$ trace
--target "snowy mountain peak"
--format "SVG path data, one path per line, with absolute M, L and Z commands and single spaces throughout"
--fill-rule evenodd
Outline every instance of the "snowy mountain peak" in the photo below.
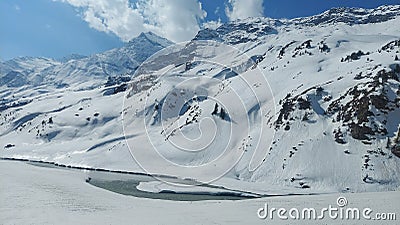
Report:
M 142 33 L 128 42 L 128 45 L 134 45 L 141 44 L 143 41 L 152 43 L 154 45 L 159 45 L 163 47 L 165 47 L 169 46 L 174 43 L 170 41 L 153 33 L 154 32 L 142 32 Z
M 107 77 L 123 76 L 127 74 L 132 75 L 138 66 L 145 60 L 153 54 L 174 43 L 153 33 L 143 33 L 129 42 L 124 47 L 112 49 L 102 53 L 92 55 L 88 57 L 75 54 L 65 57 L 58 61 L 37 57 L 21 57 L 0 63 L 0 86 L 5 85 L 9 87 L 21 87 L 25 85 L 29 85 L 33 88 L 44 84 L 48 89 L 52 86 L 58 87 L 75 86 L 79 86 L 84 89 L 97 87 L 102 85 L 107 82 Z
M 88 56 L 77 54 L 72 54 L 65 56 L 59 59 L 56 60 L 63 63 L 65 63 L 71 60 L 78 60 L 83 59 L 88 57 Z
M 199 31 L 194 40 L 210 40 L 221 41 L 230 44 L 248 43 L 252 41 L 256 41 L 260 38 L 272 34 L 276 34 L 280 31 L 285 32 L 289 29 L 307 26 L 329 25 L 341 23 L 349 25 L 377 23 L 385 22 L 400 17 L 400 5 L 390 5 L 388 6 L 382 6 L 374 9 L 352 8 L 341 7 L 328 10 L 318 15 L 292 19 L 276 19 L 261 17 L 250 18 L 238 20 L 223 24 L 216 29 L 208 28 Z
M 374 9 L 352 8 L 343 7 L 333 8 L 322 13 L 318 15 L 302 18 L 297 18 L 290 21 L 299 26 L 300 24 L 307 25 L 315 25 L 335 23 L 343 23 L 351 25 L 358 24 L 378 23 L 383 22 L 394 19 L 400 15 L 400 5 L 391 5 L 389 6 L 382 6 Z
M 222 25 L 215 29 L 211 29 L 207 28 L 199 31 L 193 40 L 209 40 L 220 41 L 235 45 L 240 43 L 244 43 L 253 41 L 257 41 L 257 39 L 273 34 L 277 34 L 278 32 L 276 28 L 284 23 L 279 20 L 268 18 L 249 18 L 242 20 L 238 20 L 228 23 Z

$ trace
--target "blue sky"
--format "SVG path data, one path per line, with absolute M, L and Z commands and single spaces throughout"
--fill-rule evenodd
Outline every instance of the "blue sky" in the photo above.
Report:
M 127 41 L 144 31 L 151 31 L 174 41 L 182 41 L 190 39 L 203 26 L 211 26 L 218 23 L 206 23 L 212 21 L 227 21 L 250 16 L 266 16 L 274 18 L 290 18 L 314 15 L 333 7 L 343 6 L 372 8 L 385 4 L 400 4 L 400 0 L 264 0 L 154 0 L 148 1 L 138 0 L 6 0 L 0 0 L 0 59 L 5 60 L 20 56 L 37 56 L 59 58 L 74 53 L 88 55 L 100 52 L 123 45 Z

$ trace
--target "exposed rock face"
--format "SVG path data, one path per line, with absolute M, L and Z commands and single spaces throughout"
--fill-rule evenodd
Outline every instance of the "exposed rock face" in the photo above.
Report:
M 389 70 L 381 70 L 371 77 L 371 81 L 359 84 L 351 88 L 344 94 L 330 104 L 327 111 L 327 115 L 334 117 L 335 123 L 341 123 L 341 126 L 349 128 L 352 137 L 359 140 L 368 140 L 383 137 L 388 134 L 388 125 L 396 127 L 395 121 L 388 122 L 389 118 L 386 115 L 397 112 L 400 107 L 400 98 L 393 88 L 394 84 L 400 85 L 400 75 L 396 68 L 400 65 L 398 64 L 392 66 L 393 69 Z M 351 100 L 345 103 L 345 99 L 349 99 Z

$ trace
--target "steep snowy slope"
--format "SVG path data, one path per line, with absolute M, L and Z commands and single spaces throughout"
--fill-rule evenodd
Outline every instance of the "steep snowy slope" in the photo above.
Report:
M 288 20 L 275 20 L 267 18 L 256 18 L 228 23 L 214 30 L 208 29 L 200 31 L 193 41 L 166 48 L 150 58 L 145 44 L 134 44 L 136 50 L 112 50 L 103 54 L 52 66 L 54 79 L 76 83 L 81 82 L 80 86 L 70 86 L 32 95 L 32 90 L 26 88 L 3 100 L 0 121 L 0 136 L 1 156 L 51 161 L 64 164 L 138 171 L 187 177 L 205 181 L 218 179 L 219 184 L 262 192 L 277 190 L 284 192 L 310 192 L 394 190 L 400 186 L 399 132 L 400 116 L 400 29 L 400 6 L 385 6 L 371 10 L 338 8 L 313 17 Z M 158 43 L 155 48 L 160 49 L 169 45 L 150 35 L 142 35 L 136 40 L 140 43 L 144 40 Z M 10 89 L 3 86 L 1 93 L 9 93 Z M 124 77 L 103 79 L 117 74 Z M 139 62 L 147 58 L 146 62 L 139 67 Z M 147 53 L 140 57 L 137 52 Z M 136 59 L 129 62 L 126 57 Z M 86 73 L 94 76 L 81 76 Z

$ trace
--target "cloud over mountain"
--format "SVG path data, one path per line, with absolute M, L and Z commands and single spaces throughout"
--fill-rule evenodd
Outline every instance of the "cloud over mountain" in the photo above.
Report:
M 245 19 L 249 17 L 255 17 L 262 16 L 263 14 L 263 0 L 229 0 L 225 10 L 227 17 L 232 21 L 238 19 Z
M 91 27 L 97 30 L 108 33 L 113 33 L 119 37 L 124 41 L 128 41 L 142 32 L 151 31 L 176 42 L 188 40 L 194 36 L 200 28 L 200 23 L 207 15 L 203 9 L 201 3 L 197 0 L 150 0 L 148 1 L 142 0 L 132 3 L 128 0 L 58 0 L 69 4 L 79 9 L 82 17 Z

